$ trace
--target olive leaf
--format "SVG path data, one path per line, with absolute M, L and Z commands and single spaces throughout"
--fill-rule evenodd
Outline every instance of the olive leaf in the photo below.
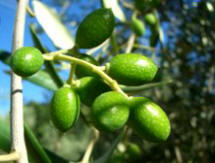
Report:
M 9 152 L 10 150 L 11 143 L 10 142 L 10 136 L 9 132 L 10 134 L 9 129 L 9 124 L 8 124 L 1 119 L 0 120 L 0 149 L 6 152 Z
M 42 71 L 40 71 L 29 77 L 25 78 L 22 78 L 33 83 L 49 90 L 55 91 L 59 88 L 58 87 L 54 81 L 52 79 L 50 75 L 46 72 L 41 70 Z
M 55 12 L 51 9 L 41 2 L 36 0 L 33 0 L 32 3 L 34 9 L 35 15 L 38 21 L 44 30 L 53 42 L 55 46 L 64 49 L 68 49 L 73 47 L 74 45 L 74 41 L 72 37 L 71 38 L 71 34 L 67 28 L 62 23 L 58 17 L 56 12 Z
M 63 86 L 64 82 L 63 81 L 57 73 L 54 67 L 54 65 L 52 61 L 44 61 L 45 68 L 47 72 L 48 72 L 50 76 L 56 84 L 59 87 Z M 35 47 L 36 47 L 43 53 L 47 53 L 48 51 L 43 45 L 40 40 L 35 30 L 32 25 L 29 25 L 31 36 L 33 40 Z
M 126 22 L 126 18 L 125 15 L 122 10 L 118 2 L 118 0 L 102 0 L 103 4 L 105 8 L 112 8 L 112 12 L 113 12 L 116 18 L 117 18 L 122 22 Z
M 164 86 L 164 85 L 173 83 L 173 80 L 165 80 L 167 81 L 162 81 L 153 83 L 143 84 L 145 85 L 134 86 L 130 86 L 120 85 L 121 89 L 126 92 L 129 93 L 127 92 L 132 92 L 134 93 L 143 91 L 148 89 L 152 89 L 152 88 Z

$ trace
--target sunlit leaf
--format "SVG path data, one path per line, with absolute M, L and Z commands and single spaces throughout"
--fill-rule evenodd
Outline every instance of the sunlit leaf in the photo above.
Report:
M 116 18 L 118 18 L 120 21 L 125 22 L 126 20 L 126 18 L 118 2 L 118 0 L 103 0 L 104 7 L 107 8 L 112 8 L 112 10 Z
M 40 71 L 31 76 L 27 78 L 24 78 L 24 79 L 33 83 L 40 86 L 53 91 L 57 90 L 58 88 L 56 84 L 52 79 L 48 73 L 44 71 Z
M 53 42 L 55 46 L 56 46 L 63 49 L 72 48 L 74 44 L 74 41 L 72 37 L 71 38 L 71 34 L 66 27 L 67 26 L 64 26 L 58 17 L 56 12 L 55 12 L 51 9 L 41 2 L 36 0 L 33 0 L 32 3 L 36 17 L 38 21 L 44 30 Z

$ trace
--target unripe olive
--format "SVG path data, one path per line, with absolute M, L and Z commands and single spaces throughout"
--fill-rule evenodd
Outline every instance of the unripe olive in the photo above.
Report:
M 11 67 L 14 72 L 18 75 L 23 77 L 27 77 L 32 75 L 41 69 L 41 67 L 43 63 L 43 58 L 41 52 L 37 49 L 33 47 L 23 47 L 18 49 L 12 54 L 12 56 L 10 62 Z
M 80 110 L 80 104 L 79 97 L 75 91 L 69 86 L 64 86 L 55 92 L 51 102 L 51 108 L 50 110 L 51 114 L 51 118 L 53 122 L 56 127 L 57 128 L 63 132 L 68 130 L 69 129 L 74 125 L 77 120 L 79 116 Z
M 121 54 L 113 57 L 110 62 L 108 70 L 107 70 L 109 75 L 118 81 L 119 83 L 127 85 L 137 85 L 142 84 L 145 82 L 152 81 L 155 76 L 158 68 L 157 67 L 153 62 L 152 60 L 140 54 L 127 53 L 129 54 Z
M 156 16 L 154 15 L 156 14 L 150 13 L 149 13 L 145 15 L 145 19 L 146 23 L 152 26 L 156 25 L 158 22 L 158 20 Z
M 133 161 L 137 160 L 141 157 L 142 153 L 141 149 L 138 145 L 138 144 L 133 143 L 129 143 L 128 142 L 127 147 L 126 153 L 128 158 L 127 159 L 131 161 Z
M 125 123 L 126 123 L 129 116 L 129 112 L 128 101 L 126 97 L 118 92 L 114 91 L 110 91 L 102 94 L 96 98 L 92 106 L 91 113 L 91 117 L 95 125 L 98 129 L 103 131 L 110 132 L 117 130 L 123 127 Z
M 90 70 L 86 67 L 81 65 L 77 65 L 75 71 L 76 76 L 79 78 L 87 76 L 91 76 L 98 77 L 98 75 Z M 81 54 L 77 57 L 79 58 L 90 63 L 95 65 L 99 65 L 99 64 L 92 56 L 85 54 Z
M 80 79 L 77 85 L 77 87 L 76 89 L 78 94 L 79 94 L 81 102 L 88 106 L 91 106 L 94 101 L 96 97 L 105 92 L 111 90 L 109 86 L 101 80 L 101 79 L 89 76 L 88 77 L 84 77 Z
M 132 29 L 137 36 L 142 36 L 145 32 L 145 26 L 143 22 L 137 18 L 133 17 L 132 16 L 132 20 L 131 25 Z
M 135 97 L 130 100 L 130 116 L 129 121 L 134 130 L 143 138 L 149 141 L 156 142 L 160 142 L 165 141 L 168 137 L 170 133 L 170 123 L 168 118 L 164 111 L 156 104 L 150 100 L 146 98 L 142 97 Z
M 106 40 L 111 35 L 115 25 L 114 16 L 111 10 L 112 9 L 98 9 L 89 14 L 82 22 L 78 28 L 76 35 L 76 45 L 80 48 L 92 48 L 99 45 L 100 44 Z

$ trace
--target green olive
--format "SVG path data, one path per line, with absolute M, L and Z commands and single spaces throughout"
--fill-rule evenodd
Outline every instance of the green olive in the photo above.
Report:
M 127 146 L 126 152 L 128 161 L 129 160 L 132 161 L 138 160 L 140 157 L 141 159 L 142 153 L 141 149 L 138 144 L 134 143 L 130 143 L 132 142 L 129 143 L 125 146 Z
M 75 71 L 76 76 L 79 78 L 87 76 L 91 76 L 98 77 L 98 75 L 90 70 L 84 66 L 80 65 L 77 65 Z M 81 54 L 77 57 L 79 58 L 90 63 L 95 65 L 99 65 L 99 64 L 92 56 L 85 54 Z
M 158 20 L 154 13 L 149 13 L 145 15 L 145 19 L 146 23 L 152 26 L 156 25 L 158 22 Z
M 11 67 L 14 72 L 18 75 L 23 77 L 27 77 L 32 75 L 40 70 L 43 63 L 43 58 L 41 52 L 37 49 L 33 47 L 24 47 L 17 49 L 12 55 L 10 62 Z
M 77 120 L 79 116 L 80 108 L 80 104 L 79 97 L 75 91 L 69 86 L 64 86 L 55 92 L 51 102 L 51 111 L 50 109 L 51 114 L 51 118 L 54 124 L 60 131 L 64 132 L 71 128 L 75 123 Z
M 92 106 L 91 113 L 91 117 L 96 127 L 100 130 L 108 132 L 111 132 L 119 129 L 122 128 L 127 121 L 129 116 L 129 112 L 128 101 L 126 97 L 118 92 L 114 91 L 110 91 L 102 94 L 96 98 Z
M 164 111 L 156 104 L 150 100 L 146 98 L 142 97 L 134 97 L 130 99 L 130 112 L 131 112 L 129 120 L 130 124 L 135 131 L 143 138 L 149 141 L 156 142 L 160 142 L 165 141 L 168 137 L 170 133 L 170 123 L 168 118 Z
M 134 17 L 132 17 L 131 27 L 134 32 L 137 36 L 142 36 L 145 32 L 145 26 L 143 22 L 139 19 Z
M 106 40 L 111 35 L 115 25 L 114 16 L 111 10 L 112 9 L 97 9 L 88 15 L 82 22 L 78 28 L 76 35 L 76 43 L 77 47 L 82 48 L 86 48 L 86 49 L 95 47 L 97 46 Z
M 128 54 L 123 54 L 115 56 L 111 59 L 108 69 L 108 74 L 119 82 L 119 83 L 127 85 L 139 85 L 145 83 L 143 82 L 148 82 L 152 80 L 155 76 L 158 68 L 157 67 L 153 62 L 152 60 L 140 54 L 136 54 L 130 53 Z
M 81 102 L 88 106 L 91 106 L 94 101 L 96 97 L 105 92 L 111 90 L 109 86 L 101 80 L 101 79 L 89 76 L 88 77 L 84 77 L 80 79 L 77 85 L 77 91 L 80 97 Z

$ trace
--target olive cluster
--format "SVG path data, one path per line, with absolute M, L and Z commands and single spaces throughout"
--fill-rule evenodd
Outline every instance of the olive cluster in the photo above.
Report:
M 170 132 L 170 123 L 164 111 L 156 104 L 147 98 L 143 97 L 128 97 L 124 92 L 112 89 L 111 84 L 121 84 L 133 86 L 143 84 L 152 81 L 156 74 L 158 69 L 152 60 L 140 54 L 128 53 L 114 56 L 106 65 L 104 70 L 99 70 L 109 76 L 115 82 L 109 83 L 97 73 L 93 71 L 86 65 L 80 65 L 76 63 L 75 74 L 77 79 L 74 84 L 66 84 L 57 90 L 54 94 L 52 99 L 50 112 L 53 123 L 58 129 L 64 132 L 71 128 L 79 118 L 81 103 L 91 108 L 90 111 L 90 118 L 95 127 L 100 130 L 106 132 L 113 132 L 121 128 L 126 124 L 130 126 L 141 136 L 146 140 L 159 142 L 167 139 Z M 76 46 L 79 48 L 92 48 L 104 42 L 112 33 L 114 26 L 114 17 L 111 10 L 107 9 L 100 9 L 91 13 L 83 20 L 78 29 L 76 35 Z M 15 51 L 11 59 L 11 67 L 14 72 L 19 75 L 25 77 L 32 75 L 41 69 L 44 58 L 39 50 L 33 47 L 24 47 Z M 77 58 L 91 64 L 99 67 L 99 63 L 91 56 L 84 54 L 78 54 Z

